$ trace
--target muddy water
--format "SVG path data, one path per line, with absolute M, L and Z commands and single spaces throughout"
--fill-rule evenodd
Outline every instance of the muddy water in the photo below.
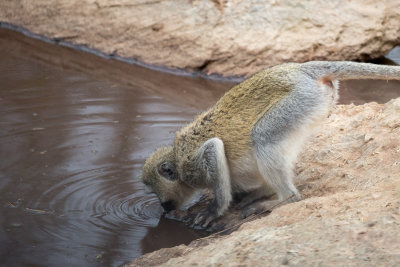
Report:
M 189 229 L 180 223 L 160 218 L 162 211 L 157 199 L 152 195 L 145 195 L 139 177 L 145 158 L 161 144 L 171 143 L 174 132 L 199 112 L 199 108 L 181 104 L 186 97 L 188 102 L 195 100 L 187 93 L 189 85 L 203 92 L 196 106 L 206 105 L 207 97 L 214 99 L 225 90 L 226 84 L 214 83 L 213 94 L 207 95 L 209 81 L 177 77 L 167 80 L 171 75 L 152 75 L 153 71 L 134 70 L 129 84 L 127 73 L 124 82 L 113 79 L 105 79 L 99 70 L 110 60 L 89 58 L 84 54 L 56 47 L 59 51 L 52 51 L 53 47 L 41 42 L 27 39 L 23 36 L 2 30 L 0 34 L 0 224 L 0 266 L 18 266 L 30 264 L 49 266 L 117 266 L 147 252 L 188 242 L 203 235 Z M 111 62 L 110 72 L 121 71 L 122 67 Z M 162 87 L 162 93 L 154 93 Z M 178 101 L 173 102 L 175 94 Z M 90 70 L 85 74 L 82 69 Z
M 34 40 L 8 30 L 0 30 L 0 265 L 15 266 L 34 264 L 49 266 L 117 266 L 150 251 L 189 242 L 203 234 L 187 229 L 184 225 L 164 218 L 157 199 L 153 196 L 144 194 L 142 185 L 139 179 L 141 167 L 146 157 L 159 145 L 170 143 L 176 130 L 189 121 L 196 113 L 215 102 L 232 84 L 216 82 L 193 77 L 178 77 L 98 57 Z M 358 104 L 372 100 L 384 102 L 391 98 L 400 96 L 399 83 L 349 81 L 342 86 L 342 103 L 354 102 Z M 376 87 L 382 88 L 377 94 Z

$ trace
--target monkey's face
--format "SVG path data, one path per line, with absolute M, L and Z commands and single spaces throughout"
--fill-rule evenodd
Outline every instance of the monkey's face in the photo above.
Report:
M 190 200 L 194 193 L 194 189 L 188 186 L 179 179 L 180 177 L 176 167 L 173 147 L 163 147 L 158 150 L 146 160 L 143 168 L 142 177 L 143 183 L 145 184 L 147 192 L 152 192 L 156 194 L 160 200 L 162 206 L 166 212 L 176 209 L 182 208 Z

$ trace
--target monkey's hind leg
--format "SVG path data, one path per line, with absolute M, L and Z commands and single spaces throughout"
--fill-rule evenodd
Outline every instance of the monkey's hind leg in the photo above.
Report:
M 257 164 L 261 174 L 270 188 L 277 194 L 278 198 L 277 200 L 265 200 L 257 201 L 245 208 L 240 217 L 245 218 L 253 214 L 257 214 L 280 206 L 289 203 L 301 200 L 301 196 L 292 181 L 293 174 L 290 160 L 286 159 L 285 156 L 278 152 L 280 149 L 275 149 L 260 149 L 256 151 Z

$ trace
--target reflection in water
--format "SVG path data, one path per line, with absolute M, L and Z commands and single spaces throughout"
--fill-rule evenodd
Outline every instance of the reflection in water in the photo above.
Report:
M 75 71 L 52 69 L 46 66 L 20 58 L 12 53 L 9 45 L 0 44 L 0 140 L 0 256 L 0 265 L 13 266 L 32 264 L 51 266 L 65 265 L 84 266 L 116 266 L 155 249 L 187 243 L 201 235 L 177 222 L 159 223 L 162 210 L 156 197 L 144 194 L 139 177 L 144 159 L 161 144 L 171 142 L 175 131 L 190 120 L 198 110 L 190 107 L 173 104 L 160 97 L 156 97 L 140 89 L 93 78 Z
M 340 90 L 339 94 L 340 94 L 339 104 L 350 104 L 361 105 L 370 102 L 385 103 L 395 98 L 400 97 L 400 81 L 396 80 L 385 81 L 383 80 L 349 80 L 341 83 Z

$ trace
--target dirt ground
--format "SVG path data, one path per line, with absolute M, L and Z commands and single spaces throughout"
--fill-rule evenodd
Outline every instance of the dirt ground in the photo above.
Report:
M 230 228 L 243 223 L 239 216 L 239 211 L 233 208 L 223 217 L 215 222 L 208 230 L 213 231 L 229 228 L 227 232 L 192 242 L 189 246 L 180 246 L 169 249 L 164 249 L 143 256 L 132 262 L 131 266 L 149 266 L 161 264 L 167 266 L 187 266 L 191 265 L 216 266 L 229 262 L 231 266 L 258 265 L 267 263 L 271 266 L 290 265 L 308 265 L 395 266 L 400 260 L 400 137 L 400 97 L 383 105 L 371 103 L 360 106 L 348 105 L 339 105 L 319 132 L 307 143 L 296 167 L 297 185 L 301 192 L 303 201 L 286 205 L 240 226 L 239 230 L 232 233 Z M 206 198 L 187 213 L 175 214 L 176 218 L 186 220 L 189 224 L 198 210 L 203 209 L 210 198 Z

